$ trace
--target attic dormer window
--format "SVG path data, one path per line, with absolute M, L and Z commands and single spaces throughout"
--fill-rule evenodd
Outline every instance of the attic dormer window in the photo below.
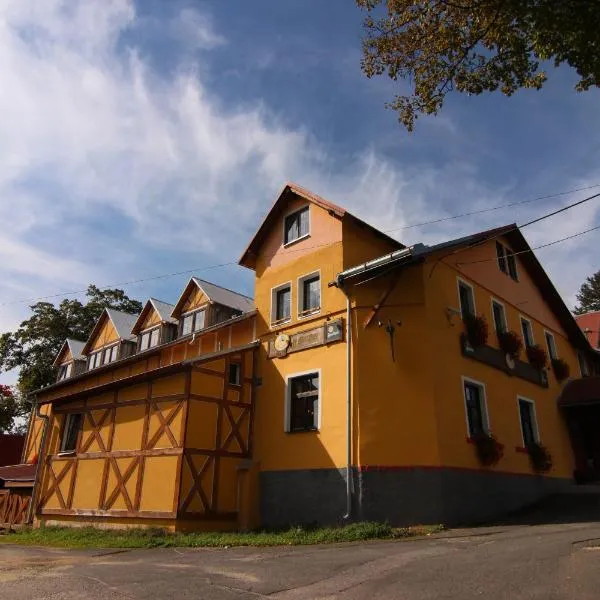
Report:
M 183 336 L 202 330 L 205 326 L 206 309 L 201 309 L 196 311 L 183 315 L 181 321 L 181 335 Z
M 309 207 L 307 206 L 299 210 L 286 216 L 284 223 L 284 245 L 286 245 L 303 238 L 309 236 Z
M 159 345 L 160 334 L 160 330 L 159 326 L 154 328 L 143 332 L 140 336 L 139 348 L 141 352 L 142 351 L 155 347 Z
M 59 368 L 58 377 L 58 381 L 61 381 L 66 379 L 70 377 L 72 373 L 73 364 L 72 363 L 68 363 L 68 364 L 61 365 Z

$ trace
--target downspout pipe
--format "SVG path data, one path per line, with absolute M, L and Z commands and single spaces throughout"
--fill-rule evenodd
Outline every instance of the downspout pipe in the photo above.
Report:
M 43 457 L 49 422 L 49 417 L 40 413 L 40 405 L 35 395 L 34 397 L 34 411 L 35 417 L 44 420 L 40 446 L 39 445 L 38 457 L 33 484 L 30 504 L 28 508 L 26 523 L 30 525 L 33 521 L 34 509 L 39 483 L 39 479 L 41 471 L 41 465 L 43 461 Z
M 352 424 L 352 373 L 351 369 L 352 347 L 352 324 L 350 295 L 343 286 L 343 280 L 339 275 L 337 279 L 329 284 L 332 287 L 337 287 L 346 296 L 346 410 L 346 512 L 343 517 L 344 522 L 352 519 L 353 501 L 352 503 L 353 489 L 352 454 L 353 433 Z

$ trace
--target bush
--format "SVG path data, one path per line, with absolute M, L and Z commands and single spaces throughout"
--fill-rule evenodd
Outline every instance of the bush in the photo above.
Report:
M 558 358 L 560 359 L 552 359 L 552 366 L 556 377 L 558 381 L 562 381 L 567 379 L 570 375 L 570 368 L 568 364 L 565 360 Z
M 540 370 L 546 366 L 547 360 L 547 353 L 543 348 L 538 345 L 527 346 L 526 351 L 528 359 L 531 365 Z
M 540 473 L 548 473 L 552 468 L 553 464 L 551 455 L 546 447 L 539 443 L 533 443 L 528 446 L 527 449 L 533 470 Z
M 509 355 L 514 359 L 517 359 L 520 353 L 522 346 L 522 342 L 520 337 L 515 331 L 499 331 L 497 334 L 499 345 L 503 352 Z
M 478 459 L 483 466 L 492 466 L 498 463 L 503 456 L 503 447 L 492 434 L 482 433 L 472 437 L 472 439 L 475 445 Z
M 464 318 L 465 332 L 468 341 L 474 348 L 486 344 L 488 337 L 488 323 L 484 316 L 480 315 L 466 315 Z

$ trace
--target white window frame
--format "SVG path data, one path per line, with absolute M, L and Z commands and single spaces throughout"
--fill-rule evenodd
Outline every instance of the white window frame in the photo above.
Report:
M 552 332 L 544 328 L 544 337 L 548 352 L 548 356 L 551 361 L 559 358 L 558 348 L 556 342 L 556 337 L 553 332 Z M 552 337 L 552 344 L 554 347 L 555 352 L 555 356 L 553 356 L 550 346 L 548 342 L 548 336 Z
M 59 367 L 58 377 L 58 381 L 63 381 L 71 377 L 72 375 L 74 365 L 74 361 L 69 361 L 69 362 L 61 364 Z
M 196 334 L 202 331 L 207 328 L 207 304 L 202 306 L 194 309 L 181 314 L 180 319 L 179 331 L 180 337 L 185 337 Z M 196 329 L 196 317 L 199 312 L 204 312 L 204 323 L 202 329 Z M 184 320 L 188 317 L 192 317 L 192 327 L 191 331 L 187 333 L 183 334 Z
M 499 332 L 498 331 L 495 320 L 494 315 L 494 304 L 496 304 L 502 308 L 503 318 L 504 316 L 504 321 L 505 331 L 509 331 L 507 313 L 506 309 L 505 304 L 494 297 L 491 297 L 491 310 L 492 320 L 494 324 L 495 331 Z
M 283 215 L 282 226 L 282 244 L 284 248 L 286 248 L 302 240 L 309 238 L 311 234 L 311 206 L 309 202 L 308 204 L 290 211 Z M 304 210 L 308 208 L 308 233 L 298 237 L 293 240 L 286 242 L 286 221 L 288 217 Z
M 119 356 L 118 351 L 119 343 L 115 343 L 105 347 L 104 350 L 103 362 L 103 366 L 110 364 L 119 360 Z M 116 354 L 114 361 L 111 357 L 113 349 L 116 349 Z
M 535 345 L 535 339 L 532 320 L 520 314 L 519 316 L 520 318 L 519 322 L 520 326 L 520 332 L 523 339 L 523 346 L 526 351 L 527 345 L 525 337 L 523 330 L 523 320 L 529 324 L 529 328 L 531 335 L 531 346 Z
M 468 438 L 472 437 L 470 430 L 467 407 L 467 402 L 465 384 L 468 383 L 480 387 L 483 393 L 482 414 L 485 432 L 489 434 L 491 433 L 489 414 L 487 403 L 487 396 L 486 385 L 482 382 L 467 376 L 462 376 L 461 381 L 463 401 L 463 408 L 465 416 L 465 420 L 467 436 Z
M 517 395 L 517 407 L 519 423 L 521 434 L 522 447 L 526 447 L 523 428 L 522 423 L 520 409 L 520 401 L 526 402 L 532 405 L 533 426 L 534 432 L 534 438 L 536 443 L 540 443 L 540 437 L 539 428 L 536 410 L 535 401 L 532 400 L 523 396 Z
M 271 307 L 270 312 L 271 320 L 270 327 L 275 328 L 285 324 L 291 322 L 293 317 L 293 290 L 292 281 L 290 280 L 271 288 Z M 277 321 L 276 317 L 277 303 L 276 301 L 277 297 L 277 293 L 285 288 L 289 288 L 290 292 L 290 317 Z
M 300 377 L 314 374 L 318 374 L 319 383 L 317 405 L 318 418 L 316 430 L 312 430 L 313 433 L 319 433 L 322 428 L 322 395 L 323 387 L 322 368 L 317 368 L 290 374 L 285 377 L 284 416 L 284 432 L 289 433 L 297 433 L 291 430 L 291 389 L 290 380 Z
M 322 283 L 321 272 L 320 269 L 301 276 L 297 278 L 298 300 L 298 304 L 297 309 L 298 319 L 306 318 L 320 313 L 322 306 Z M 304 297 L 304 281 L 317 277 L 319 278 L 319 307 L 303 311 Z
M 144 352 L 156 347 L 161 344 L 161 337 L 160 333 L 161 325 L 157 325 L 141 331 L 139 335 L 139 339 L 138 352 Z M 154 345 L 151 344 L 152 339 L 152 335 L 156 330 L 158 333 L 158 339 L 156 344 Z M 146 335 L 148 338 L 148 346 L 145 348 L 142 347 L 143 339 Z
M 477 313 L 475 295 L 474 290 L 474 286 L 463 279 L 457 276 L 457 283 L 458 305 L 461 317 L 461 319 L 463 314 L 460 293 L 460 283 L 464 284 L 466 287 L 470 288 L 473 305 L 473 314 L 476 315 Z

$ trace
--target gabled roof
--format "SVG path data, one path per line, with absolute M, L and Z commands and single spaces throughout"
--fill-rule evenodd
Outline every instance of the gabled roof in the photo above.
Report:
M 564 328 L 571 342 L 577 347 L 593 351 L 587 338 L 578 325 L 574 317 L 540 263 L 517 225 L 513 223 L 508 225 L 480 232 L 431 246 L 418 244 L 402 251 L 397 251 L 346 270 L 336 276 L 336 283 L 341 286 L 348 281 L 359 281 L 368 275 L 369 279 L 388 273 L 391 269 L 400 268 L 423 260 L 434 253 L 445 250 L 452 252 L 461 248 L 476 245 L 489 240 L 505 237 L 514 252 L 519 254 L 520 262 L 535 283 L 551 309 Z
M 343 208 L 327 200 L 296 184 L 289 182 L 284 187 L 239 260 L 239 264 L 253 269 L 255 260 L 265 239 L 276 221 L 282 214 L 288 201 L 295 196 L 303 199 L 322 208 L 340 219 L 350 219 L 374 235 L 387 241 L 400 250 L 404 245 L 350 213 Z
M 138 315 L 128 313 L 109 308 L 105 308 L 96 323 L 83 349 L 82 353 L 87 354 L 90 349 L 91 342 L 99 332 L 102 326 L 104 319 L 108 318 L 111 322 L 115 330 L 120 341 L 127 340 L 134 340 L 136 336 L 131 333 L 133 327 L 138 319 Z
M 150 298 L 146 303 L 142 311 L 138 317 L 131 331 L 132 334 L 137 334 L 140 332 L 144 322 L 150 310 L 154 309 L 157 313 L 162 323 L 176 324 L 177 320 L 170 316 L 175 306 L 168 303 L 152 298 Z
M 239 293 L 195 277 L 192 277 L 180 297 L 171 313 L 172 317 L 177 318 L 179 317 L 186 300 L 194 287 L 200 289 L 208 299 L 210 303 L 214 303 L 222 305 L 244 313 L 254 310 L 254 303 L 253 299 Z
M 69 350 L 74 360 L 85 360 L 85 358 L 82 354 L 85 346 L 85 342 L 69 338 L 67 338 L 56 356 L 53 367 L 59 366 L 61 357 L 66 350 Z

